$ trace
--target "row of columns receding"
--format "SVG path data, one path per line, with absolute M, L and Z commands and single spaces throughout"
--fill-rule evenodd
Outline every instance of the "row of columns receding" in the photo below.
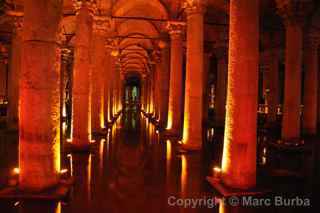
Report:
M 20 97 L 19 103 L 12 103 L 11 123 L 16 123 L 19 116 L 19 148 L 20 186 L 25 189 L 39 190 L 57 184 L 60 170 L 60 145 L 61 85 L 60 66 L 61 54 L 57 40 L 58 31 L 62 9 L 61 1 L 56 0 L 46 4 L 35 4 L 31 1 L 25 1 L 23 29 L 23 38 L 17 29 L 14 35 L 12 49 L 15 51 L 12 64 L 20 80 L 20 89 L 10 96 Z M 229 36 L 229 55 L 222 54 L 223 60 L 219 60 L 220 83 L 223 88 L 223 79 L 228 78 L 226 95 L 226 107 L 221 106 L 217 107 L 219 114 L 218 120 L 225 120 L 224 143 L 222 165 L 222 177 L 225 184 L 237 188 L 250 188 L 256 184 L 256 158 L 259 54 L 259 13 L 258 0 L 248 2 L 231 0 L 230 5 Z M 183 53 L 181 27 L 177 24 L 170 25 L 170 70 L 166 65 L 168 49 L 161 49 L 161 63 L 156 64 L 155 70 L 148 79 L 142 81 L 142 109 L 149 113 L 153 113 L 167 130 L 168 134 L 182 135 L 183 148 L 193 150 L 201 149 L 203 137 L 202 121 L 204 114 L 203 98 L 205 81 L 207 74 L 204 68 L 203 29 L 204 8 L 200 5 L 187 8 L 186 71 L 184 83 L 183 80 Z M 103 43 L 103 34 L 93 28 L 93 18 L 88 1 L 77 10 L 72 89 L 72 143 L 81 146 L 91 143 L 91 130 L 101 130 L 109 120 L 121 110 L 122 85 L 119 72 L 115 72 L 116 63 L 110 55 L 110 49 L 106 50 Z M 282 139 L 287 140 L 294 140 L 300 137 L 301 70 L 304 52 L 306 63 L 306 79 L 304 101 L 305 109 L 303 126 L 307 134 L 315 134 L 317 125 L 317 72 L 318 56 L 316 39 L 308 34 L 310 47 L 303 52 L 303 32 L 301 23 L 289 20 L 285 20 L 286 37 L 285 66 L 285 87 L 282 128 Z M 277 92 L 274 61 L 271 61 L 269 88 L 276 97 Z M 228 73 L 222 73 L 228 63 Z M 42 19 L 35 18 L 33 14 L 38 14 Z M 99 73 L 104 73 L 105 78 L 100 78 Z M 21 69 L 18 61 L 21 56 Z M 106 64 L 113 68 L 106 69 Z M 270 104 L 277 104 L 273 99 Z

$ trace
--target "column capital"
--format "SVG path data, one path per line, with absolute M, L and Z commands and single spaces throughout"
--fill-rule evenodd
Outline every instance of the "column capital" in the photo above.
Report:
M 207 1 L 205 0 L 185 0 L 183 4 L 183 8 L 184 8 L 187 15 L 198 14 L 198 13 L 202 14 L 205 13 Z
M 98 15 L 94 16 L 93 32 L 98 34 L 105 35 L 113 29 L 114 25 L 113 21 L 111 17 L 103 16 L 96 16 Z
M 95 2 L 95 0 L 73 0 L 73 5 L 75 9 L 76 13 L 76 15 L 77 15 L 80 9 L 86 7 L 84 8 L 88 8 L 92 15 L 96 14 L 97 10 L 96 0 Z
M 68 48 L 61 48 L 61 54 L 62 62 L 64 63 L 68 63 L 69 60 L 71 56 L 71 50 Z
M 151 55 L 152 57 L 152 61 L 156 64 L 161 62 L 161 54 L 160 50 L 156 49 L 154 50 L 153 51 Z
M 166 29 L 167 29 L 169 33 L 171 38 L 180 38 L 184 32 L 186 24 L 185 22 L 173 21 L 168 21 L 167 24 Z
M 116 57 L 118 57 L 120 53 L 119 46 L 119 40 L 116 38 L 107 38 L 105 42 L 105 46 L 107 49 L 111 51 L 111 56 Z
M 11 18 L 11 20 L 13 28 L 13 32 L 16 33 L 21 31 L 23 26 L 23 19 L 24 13 L 19 11 L 9 10 L 11 11 L 7 11 L 6 14 L 7 15 Z
M 312 12 L 314 5 L 313 1 L 311 0 L 276 0 L 277 9 L 277 13 L 282 17 L 286 26 L 291 25 L 303 25 L 306 21 L 306 17 Z

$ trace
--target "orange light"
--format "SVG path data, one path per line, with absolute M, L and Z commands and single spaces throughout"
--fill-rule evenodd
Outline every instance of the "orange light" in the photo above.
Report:
M 219 178 L 220 180 L 221 176 L 221 168 L 217 167 L 214 167 L 213 170 L 213 177 L 215 178 Z
M 13 171 L 14 174 L 19 174 L 20 173 L 20 169 L 18 168 L 14 168 Z
M 185 156 L 183 154 L 181 157 L 181 191 L 182 195 L 184 195 L 186 191 L 187 179 L 187 161 Z
M 100 119 L 100 127 L 103 128 L 105 127 L 104 120 L 105 120 L 104 109 L 104 97 L 102 93 L 101 98 L 101 100 L 100 105 L 101 103 L 100 112 L 100 117 L 99 115 Z
M 60 174 L 64 174 L 68 172 L 68 169 L 62 169 L 60 172 Z

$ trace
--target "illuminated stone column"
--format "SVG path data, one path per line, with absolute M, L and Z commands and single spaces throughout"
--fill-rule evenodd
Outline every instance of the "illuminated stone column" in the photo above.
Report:
M 230 0 L 230 7 L 229 51 L 228 68 L 227 101 L 226 110 L 226 115 L 224 137 L 224 143 L 222 165 L 222 179 L 223 183 L 232 188 L 247 189 L 256 186 L 256 153 L 257 131 L 257 111 L 259 52 L 259 0 L 246 1 Z
M 22 190 L 39 191 L 57 185 L 60 169 L 60 110 L 60 53 L 57 42 L 58 32 L 58 27 L 62 14 L 62 0 L 53 0 L 49 2 L 45 0 L 41 0 L 36 3 L 32 0 L 26 0 L 24 3 L 24 9 L 23 38 L 20 83 L 20 105 L 19 136 L 19 165 L 20 169 L 19 180 L 19 186 Z
M 159 81 L 161 85 L 159 103 L 160 101 L 160 126 L 161 128 L 165 128 L 167 124 L 168 114 L 169 98 L 169 94 L 170 74 L 170 56 L 169 58 L 170 51 L 169 47 L 165 46 L 161 48 L 161 70 L 160 79 Z
M 152 59 L 154 64 L 153 68 L 154 67 L 153 71 L 154 73 L 153 81 L 154 89 L 154 113 L 153 113 L 156 120 L 159 120 L 160 118 L 160 103 L 161 99 L 160 95 L 161 85 L 163 82 L 160 81 L 161 77 L 161 61 L 160 52 L 157 48 L 156 50 L 154 50 L 152 54 Z
M 263 77 L 265 98 L 265 102 L 268 106 L 268 114 L 267 121 L 269 126 L 273 126 L 276 124 L 277 114 L 277 107 L 279 103 L 279 69 L 279 50 L 276 48 L 272 48 L 266 50 L 261 54 L 262 60 L 261 66 L 264 67 Z
M 204 6 L 197 2 L 191 1 L 187 6 L 186 10 L 187 16 L 187 53 L 186 58 L 187 62 L 186 69 L 185 94 L 184 111 L 183 136 L 183 147 L 186 149 L 197 150 L 201 149 L 202 145 L 202 126 L 203 104 L 203 91 L 204 87 L 203 80 L 203 73 L 204 41 L 203 35 L 204 29 L 204 24 L 203 20 L 204 14 Z
M 76 16 L 76 29 L 75 52 L 74 60 L 73 79 L 72 99 L 73 107 L 73 119 L 72 123 L 73 127 L 72 132 L 72 143 L 77 146 L 81 147 L 85 146 L 89 144 L 91 140 L 91 91 L 90 87 L 91 69 L 91 58 L 90 53 L 92 38 L 93 14 L 95 5 L 90 1 L 77 1 L 76 7 L 77 11 Z
M 14 17 L 14 27 L 12 36 L 11 57 L 8 76 L 8 117 L 7 115 L 8 121 L 8 129 L 18 129 L 19 99 L 19 84 L 21 65 L 21 58 L 22 38 L 22 13 L 20 17 Z
M 168 114 L 167 129 L 169 133 L 176 136 L 180 136 L 182 132 L 181 131 L 182 124 L 183 106 L 183 75 L 183 44 L 182 37 L 184 25 L 178 22 L 169 22 L 167 26 L 170 36 L 170 73 L 169 96 L 169 105 Z
M 303 36 L 303 20 L 306 16 L 308 11 L 310 1 L 300 2 L 301 1 L 283 0 L 276 0 L 279 14 L 283 17 L 286 33 L 285 67 L 285 80 L 283 112 L 282 129 L 282 139 L 286 141 L 290 141 L 294 142 L 300 138 L 300 112 L 301 96 L 302 58 Z
M 217 74 L 216 99 L 215 104 L 216 102 L 215 109 L 215 125 L 219 127 L 224 127 L 225 124 L 226 108 L 227 79 L 228 71 L 228 51 L 227 47 L 221 48 L 223 47 L 216 49 L 215 50 L 215 54 L 217 58 L 218 62 L 217 67 Z
M 109 45 L 111 44 L 107 42 L 105 45 L 104 67 L 105 73 L 103 77 L 103 87 L 104 95 L 103 93 L 104 107 L 104 114 L 105 124 L 107 124 L 111 122 L 112 118 L 111 104 L 112 100 L 111 92 L 112 86 L 112 80 L 111 75 L 112 77 L 111 61 L 112 55 L 111 57 L 112 46 Z
M 109 65 L 105 64 L 106 56 L 105 51 L 106 53 L 105 46 L 105 37 L 106 33 L 110 26 L 107 19 L 95 15 L 94 19 L 92 44 L 92 76 L 91 81 L 92 89 L 91 108 L 92 106 L 91 114 L 92 132 L 97 133 L 101 132 L 101 129 L 104 128 L 105 123 L 104 98 L 108 98 L 104 94 L 105 89 L 104 88 L 108 82 L 104 79 L 107 75 L 106 68 L 107 70 Z
M 318 58 L 319 36 L 314 32 L 310 32 L 307 36 L 304 51 L 305 76 L 304 91 L 304 97 L 303 104 L 304 102 L 303 123 L 303 133 L 307 135 L 315 135 L 317 132 L 317 116 L 318 86 L 318 62 L 319 64 Z

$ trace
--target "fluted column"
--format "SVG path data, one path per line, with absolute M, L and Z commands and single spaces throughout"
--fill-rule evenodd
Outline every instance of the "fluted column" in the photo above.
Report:
M 279 14 L 283 17 L 286 33 L 285 67 L 285 80 L 283 112 L 282 129 L 282 139 L 286 141 L 290 141 L 294 142 L 300 138 L 300 106 L 301 102 L 302 60 L 303 34 L 302 30 L 304 19 L 308 12 L 310 1 L 301 2 L 303 1 L 283 0 L 276 0 Z
M 318 112 L 317 110 L 318 102 L 317 104 L 318 98 L 318 63 L 319 63 L 318 59 L 319 35 L 316 34 L 316 32 L 310 32 L 306 36 L 306 41 L 304 51 L 305 76 L 304 91 L 304 97 L 303 101 L 304 105 L 303 120 L 303 133 L 307 135 L 315 135 L 317 132 L 317 116 Z
M 202 145 L 202 126 L 203 104 L 203 91 L 204 87 L 203 80 L 203 72 L 204 40 L 203 34 L 204 32 L 204 6 L 197 2 L 190 1 L 186 8 L 187 20 L 187 53 L 186 58 L 187 62 L 186 69 L 185 92 L 184 111 L 183 136 L 183 147 L 186 149 L 197 150 L 201 149 Z
M 182 36 L 184 25 L 180 23 L 173 22 L 169 22 L 167 27 L 169 31 L 170 37 L 170 73 L 169 96 L 169 100 L 168 119 L 166 128 L 171 134 L 179 136 L 181 135 L 182 120 L 183 104 L 183 92 L 182 88 L 183 82 L 182 83 L 183 77 L 183 49 Z
M 72 94 L 73 102 L 73 119 L 72 123 L 73 127 L 72 132 L 72 144 L 79 146 L 84 146 L 89 144 L 91 140 L 91 91 L 90 87 L 91 69 L 91 61 L 90 52 L 92 40 L 92 33 L 94 5 L 91 1 L 77 1 L 76 28 L 75 51 L 74 63 L 73 78 L 73 96 Z
M 19 99 L 19 84 L 21 65 L 21 59 L 22 37 L 22 16 L 18 16 L 14 18 L 14 27 L 12 36 L 11 57 L 8 79 L 8 117 L 7 115 L 8 121 L 8 128 L 13 129 L 18 129 Z
M 224 141 L 222 165 L 222 181 L 228 186 L 233 188 L 246 189 L 256 186 L 256 153 L 257 131 L 257 115 L 258 77 L 259 55 L 259 0 L 246 1 L 230 0 L 229 39 L 228 79 L 227 94 L 226 118 L 225 122 Z
M 60 107 L 60 54 L 57 43 L 58 26 L 62 15 L 62 0 L 53 0 L 49 2 L 45 0 L 40 0 L 36 3 L 32 0 L 25 0 L 24 5 L 23 40 L 20 82 L 20 104 L 19 137 L 19 165 L 20 169 L 19 180 L 19 185 L 22 190 L 39 191 L 51 187 L 58 183 L 60 167 L 60 115 L 59 111 Z
M 215 104 L 216 102 L 215 109 L 215 125 L 219 127 L 224 127 L 225 123 L 226 107 L 226 101 L 227 85 L 228 65 L 228 51 L 227 47 L 223 47 L 225 48 L 219 48 L 215 49 L 215 54 L 217 58 L 217 80 L 216 99 Z

